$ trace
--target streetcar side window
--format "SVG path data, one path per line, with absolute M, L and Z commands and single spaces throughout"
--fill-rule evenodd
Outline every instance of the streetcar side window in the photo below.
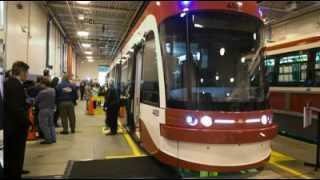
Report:
M 154 33 L 150 32 L 147 36 L 143 51 L 142 75 L 141 90 L 141 102 L 147 104 L 155 106 L 159 106 L 159 94 L 158 77 L 157 62 L 156 58 L 155 45 Z
M 273 55 L 268 57 L 264 60 L 266 69 L 267 70 L 266 77 L 271 86 L 319 86 L 320 80 L 320 51 L 317 49 L 307 49 L 309 50 L 298 51 L 281 54 Z

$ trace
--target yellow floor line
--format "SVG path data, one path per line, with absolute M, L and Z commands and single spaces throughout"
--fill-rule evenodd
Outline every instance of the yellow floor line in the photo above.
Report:
M 132 150 L 134 156 L 137 157 L 145 156 L 139 149 L 139 148 L 136 144 L 132 139 L 130 135 L 128 133 L 124 133 L 123 135 L 126 140 L 128 144 Z M 122 124 L 119 120 L 119 126 L 123 129 L 124 129 Z
M 131 137 L 126 131 L 120 121 L 118 121 L 119 128 L 118 133 L 122 133 L 124 137 L 131 149 L 133 154 L 129 155 L 125 155 L 111 156 L 107 156 L 104 158 L 109 159 L 125 158 L 138 157 L 146 156 L 146 155 L 142 153 L 139 149 L 139 148 L 136 144 L 132 139 Z M 103 134 L 107 134 L 111 130 L 104 127 L 101 128 Z
M 33 140 L 25 142 L 28 144 L 26 145 L 30 145 L 39 143 L 39 140 Z
M 111 156 L 107 156 L 104 158 L 109 159 L 115 159 L 130 158 L 134 158 L 138 156 L 136 156 L 131 154 L 129 155 L 123 155 Z M 143 155 L 141 156 L 145 156 L 147 155 Z
M 279 162 L 284 161 L 296 160 L 294 158 L 287 156 L 278 152 L 272 151 L 270 161 L 269 159 L 269 164 L 270 164 L 280 169 L 296 176 L 305 179 L 313 179 L 313 177 L 306 175 L 296 170 L 283 165 L 279 164 Z
M 143 156 L 143 152 L 142 154 L 138 147 L 135 143 L 131 138 L 129 134 L 126 133 L 124 134 L 123 135 L 131 149 L 132 149 L 133 155 L 137 157 Z

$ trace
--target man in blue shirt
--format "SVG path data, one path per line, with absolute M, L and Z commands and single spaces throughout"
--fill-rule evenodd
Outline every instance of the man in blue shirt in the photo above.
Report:
M 65 74 L 61 82 L 56 88 L 56 93 L 58 106 L 62 122 L 63 128 L 63 132 L 62 130 L 61 134 L 69 134 L 68 128 L 68 124 L 70 123 L 71 131 L 71 133 L 75 133 L 75 123 L 76 119 L 75 114 L 75 103 L 77 98 L 77 94 L 76 87 L 70 83 L 69 78 L 67 74 Z

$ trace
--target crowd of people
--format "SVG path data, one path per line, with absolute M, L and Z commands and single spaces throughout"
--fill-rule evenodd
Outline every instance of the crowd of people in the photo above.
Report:
M 21 61 L 13 63 L 11 70 L 5 72 L 4 89 L 4 105 L 5 116 L 4 131 L 4 167 L 5 177 L 21 178 L 22 175 L 30 172 L 23 170 L 23 166 L 25 151 L 27 136 L 32 126 L 28 113 L 32 112 L 33 116 L 33 121 L 39 135 L 40 139 L 44 139 L 39 143 L 47 145 L 57 143 L 56 127 L 59 127 L 59 119 L 61 119 L 63 129 L 60 134 L 65 135 L 76 132 L 76 121 L 75 108 L 78 98 L 79 91 L 81 100 L 87 100 L 93 96 L 102 96 L 106 99 L 103 107 L 106 112 L 106 117 L 105 122 L 106 126 L 111 132 L 106 135 L 113 135 L 117 134 L 117 119 L 120 106 L 120 94 L 111 80 L 107 85 L 103 86 L 96 82 L 90 81 L 83 81 L 78 85 L 70 80 L 68 74 L 63 75 L 61 80 L 57 77 L 51 78 L 48 70 L 44 70 L 42 76 L 37 77 L 35 81 L 29 80 L 29 65 Z
M 28 114 L 29 110 L 33 108 L 33 112 L 35 119 L 35 124 L 41 139 L 44 139 L 39 144 L 52 144 L 57 142 L 55 127 L 58 127 L 58 119 L 61 118 L 63 129 L 62 134 L 69 134 L 69 130 L 68 126 L 70 123 L 71 133 L 75 133 L 76 127 L 75 105 L 78 98 L 77 92 L 78 88 L 75 84 L 71 82 L 69 77 L 66 73 L 60 82 L 58 77 L 51 78 L 48 70 L 44 70 L 42 76 L 37 77 L 35 81 L 28 80 L 28 73 L 29 67 L 25 62 L 18 61 L 13 64 L 11 69 L 5 73 L 4 92 L 4 112 L 6 121 L 4 124 L 4 163 L 5 161 L 4 167 L 5 177 L 21 178 L 21 174 L 28 173 L 28 171 L 23 171 L 23 164 L 25 152 L 25 146 L 30 126 L 30 120 Z

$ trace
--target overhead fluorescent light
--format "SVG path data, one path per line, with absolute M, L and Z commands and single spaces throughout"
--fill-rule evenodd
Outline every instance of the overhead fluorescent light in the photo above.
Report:
M 84 18 L 85 18 L 83 14 L 80 14 L 78 17 L 79 20 L 84 20 Z
M 81 4 L 85 5 L 90 3 L 90 1 L 75 1 L 79 4 Z
M 87 56 L 87 59 L 92 59 L 94 57 L 91 56 Z
M 87 43 L 82 43 L 82 46 L 86 48 L 90 48 L 91 46 L 91 44 Z
M 77 32 L 78 36 L 88 36 L 89 34 L 89 32 L 85 31 L 79 31 Z
M 94 60 L 92 59 L 88 59 L 88 62 L 94 62 Z
M 92 54 L 92 51 L 86 51 L 83 53 L 90 55 Z

